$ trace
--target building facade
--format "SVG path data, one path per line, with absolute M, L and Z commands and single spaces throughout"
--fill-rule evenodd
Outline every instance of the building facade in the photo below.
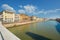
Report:
M 26 21 L 30 21 L 32 19 L 30 17 L 24 14 L 20 14 L 20 20 L 21 22 Z
M 31 16 L 31 20 L 34 21 L 35 20 L 36 22 L 37 18 L 36 16 Z
M 20 22 L 20 14 L 15 14 L 15 22 Z
M 14 12 L 3 11 L 2 13 L 3 21 L 4 22 L 14 22 L 15 18 L 15 16 Z
M 0 21 L 4 21 L 1 19 L 3 19 L 2 16 L 2 12 L 0 12 Z

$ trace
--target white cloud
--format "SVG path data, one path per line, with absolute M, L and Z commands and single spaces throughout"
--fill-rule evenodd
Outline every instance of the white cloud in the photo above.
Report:
M 56 9 L 58 12 L 60 9 Z
M 31 13 L 35 12 L 35 11 L 37 8 L 35 6 L 31 5 L 28 5 L 24 6 L 25 11 L 29 13 Z
M 45 11 L 44 10 L 40 10 L 40 11 L 37 12 L 39 13 L 44 13 Z
M 15 12 L 14 8 L 10 6 L 7 4 L 3 4 L 2 7 L 3 9 L 8 11 Z
M 19 9 L 21 10 L 18 10 L 19 13 L 25 13 L 25 10 Z
M 25 12 L 29 13 L 33 13 L 33 15 L 36 14 L 34 15 L 39 14 L 47 14 L 56 13 L 60 11 L 60 9 L 58 9 L 46 10 L 45 9 L 39 10 L 36 6 L 30 5 L 26 5 L 24 6 L 20 5 L 20 8 L 24 9 L 24 13 L 27 13 Z M 20 12 L 22 12 L 21 10 Z
M 47 14 L 52 13 L 58 13 L 56 12 L 60 11 L 60 9 L 57 9 L 53 10 L 41 10 L 37 12 L 40 13 Z
M 23 6 L 21 5 L 18 7 L 23 8 Z
M 34 13 L 32 14 L 36 13 L 37 8 L 35 6 L 31 5 L 27 5 L 23 6 L 22 5 L 18 6 L 23 9 L 18 10 L 19 13 Z

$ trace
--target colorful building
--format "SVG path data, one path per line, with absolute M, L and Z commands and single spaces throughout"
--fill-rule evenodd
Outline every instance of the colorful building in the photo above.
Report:
M 3 10 L 2 15 L 3 22 L 14 22 L 15 18 L 15 13 L 14 12 L 4 11 Z
M 0 12 L 0 20 L 5 23 L 5 22 L 9 23 L 14 22 L 20 22 L 33 21 L 43 21 L 44 19 L 43 18 L 39 18 L 35 16 L 31 16 L 31 17 L 27 15 L 22 13 L 23 14 L 15 14 L 14 12 L 6 11 L 2 11 L 4 12 Z
M 24 14 L 20 14 L 20 21 L 22 22 L 26 21 L 30 21 L 32 19 L 30 17 Z

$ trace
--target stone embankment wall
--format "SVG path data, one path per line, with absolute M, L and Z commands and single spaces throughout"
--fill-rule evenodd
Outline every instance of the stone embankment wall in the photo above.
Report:
M 32 23 L 39 22 L 43 22 L 41 21 L 28 21 L 26 22 L 21 22 L 9 23 L 4 23 L 3 25 L 6 27 L 13 27 L 18 25 L 22 25 Z

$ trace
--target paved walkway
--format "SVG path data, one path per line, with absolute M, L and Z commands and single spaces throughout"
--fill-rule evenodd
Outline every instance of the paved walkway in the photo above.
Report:
M 0 40 L 21 40 L 13 34 L 7 29 L 3 26 L 1 22 L 0 23 Z
M 1 33 L 0 35 L 0 40 L 2 40 Z

